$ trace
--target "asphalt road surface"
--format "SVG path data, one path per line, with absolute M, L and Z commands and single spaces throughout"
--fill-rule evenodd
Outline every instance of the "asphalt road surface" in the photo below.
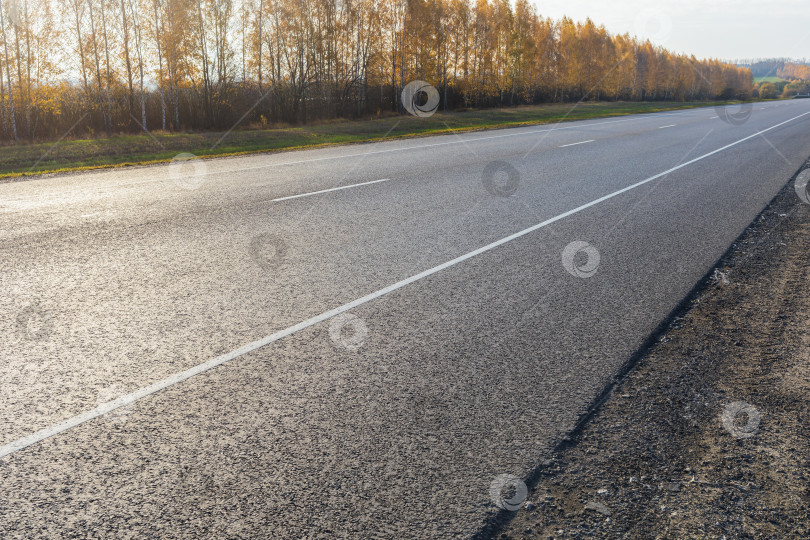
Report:
M 491 489 L 495 478 L 528 478 L 633 353 L 810 155 L 810 100 L 754 104 L 751 110 L 711 108 L 263 155 L 48 177 L 0 184 L 0 411 L 0 531 L 11 537 L 75 536 L 90 537 L 462 537 L 474 535 L 513 496 Z

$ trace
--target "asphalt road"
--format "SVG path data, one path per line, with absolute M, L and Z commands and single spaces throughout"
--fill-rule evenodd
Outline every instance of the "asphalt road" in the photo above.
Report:
M 9 537 L 78 536 L 87 537 L 456 537 L 473 535 L 498 509 L 489 492 L 494 479 L 504 474 L 527 478 L 615 374 L 810 154 L 810 100 L 755 104 L 748 117 L 711 108 L 483 132 L 51 177 L 0 184 L 0 411 L 0 530 Z

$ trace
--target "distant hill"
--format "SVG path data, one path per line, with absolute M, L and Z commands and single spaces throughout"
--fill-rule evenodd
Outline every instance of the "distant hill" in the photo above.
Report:
M 787 58 L 779 58 L 775 59 L 760 59 L 736 62 L 737 66 L 749 68 L 755 79 L 759 82 L 765 81 L 770 82 L 775 82 L 781 79 L 794 80 L 810 80 L 810 62 L 804 59 L 800 60 L 796 60 Z

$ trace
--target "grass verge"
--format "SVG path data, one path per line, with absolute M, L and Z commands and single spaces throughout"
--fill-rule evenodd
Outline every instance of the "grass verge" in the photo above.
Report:
M 362 120 L 342 120 L 295 127 L 282 127 L 271 129 L 235 129 L 229 132 L 154 133 L 133 135 L 120 135 L 95 139 L 65 139 L 58 142 L 0 146 L 0 179 L 51 173 L 167 162 L 180 153 L 190 153 L 200 157 L 224 156 L 307 148 L 329 145 L 368 142 L 377 140 L 432 135 L 451 132 L 522 126 L 712 106 L 721 102 L 590 102 L 578 104 L 551 104 L 437 113 L 429 118 L 394 116 Z

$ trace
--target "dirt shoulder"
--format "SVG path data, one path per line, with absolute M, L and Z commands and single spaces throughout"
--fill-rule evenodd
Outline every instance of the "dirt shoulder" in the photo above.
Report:
M 575 538 L 596 537 L 655 538 L 810 538 L 810 281 L 810 205 L 800 201 L 794 188 L 795 177 L 733 246 L 712 274 L 690 299 L 686 307 L 569 443 L 545 463 L 521 510 L 496 535 L 501 538 Z

